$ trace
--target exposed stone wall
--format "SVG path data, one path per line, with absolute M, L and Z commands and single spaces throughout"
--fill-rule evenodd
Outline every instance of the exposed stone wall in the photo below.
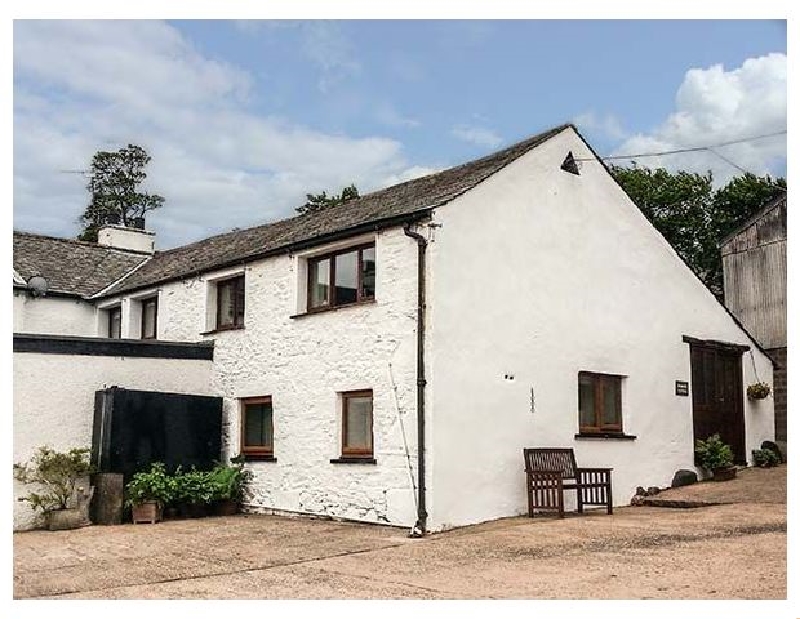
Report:
M 774 380 L 774 393 L 773 393 L 775 413 L 775 439 L 785 445 L 787 440 L 787 347 L 774 348 L 767 351 L 775 364 L 773 380 Z
M 305 288 L 304 256 L 282 256 L 255 262 L 239 269 L 245 273 L 246 301 L 244 329 L 202 335 L 211 328 L 208 310 L 208 285 L 225 272 L 212 273 L 187 281 L 163 285 L 160 293 L 159 337 L 170 340 L 215 339 L 211 392 L 223 397 L 223 444 L 226 458 L 239 453 L 239 398 L 270 395 L 273 401 L 275 462 L 254 462 L 247 465 L 254 474 L 247 503 L 252 510 L 278 510 L 309 513 L 374 522 L 410 525 L 415 521 L 414 498 L 389 369 L 391 365 L 412 460 L 415 465 L 416 329 L 416 244 L 398 228 L 376 234 L 376 303 L 292 318 L 301 311 Z M 340 392 L 372 388 L 374 393 L 373 432 L 376 464 L 334 464 L 329 461 L 340 456 Z M 317 254 L 328 248 L 315 248 Z

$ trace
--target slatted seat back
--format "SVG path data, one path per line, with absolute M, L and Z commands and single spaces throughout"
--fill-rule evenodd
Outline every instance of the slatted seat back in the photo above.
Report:
M 561 471 L 563 479 L 576 479 L 577 475 L 577 467 L 573 449 L 569 448 L 525 448 L 524 452 L 526 471 L 531 472 L 554 470 Z

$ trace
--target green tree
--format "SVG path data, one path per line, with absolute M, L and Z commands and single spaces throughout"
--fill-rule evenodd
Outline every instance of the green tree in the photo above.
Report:
M 319 194 L 306 194 L 307 200 L 305 204 L 297 208 L 296 211 L 301 214 L 305 214 L 317 212 L 330 206 L 341 204 L 360 197 L 358 190 L 354 183 L 341 190 L 340 194 L 328 196 L 326 190 Z
M 79 220 L 83 227 L 79 240 L 96 242 L 99 228 L 106 222 L 109 215 L 118 217 L 120 223 L 127 226 L 132 218 L 143 217 L 146 212 L 162 207 L 164 200 L 162 196 L 139 191 L 138 187 L 147 177 L 145 169 L 151 158 L 143 148 L 130 143 L 126 148 L 122 148 L 117 151 L 99 151 L 94 155 L 91 165 L 89 180 L 86 187 L 91 196 L 90 202 Z
M 723 187 L 714 190 L 712 173 L 701 174 L 682 171 L 672 173 L 662 168 L 652 170 L 647 168 L 611 166 L 612 174 L 642 212 L 714 294 L 721 298 L 723 293 L 723 275 L 719 245 L 725 236 L 750 217 L 768 200 L 786 188 L 785 179 L 747 174 L 733 179 Z

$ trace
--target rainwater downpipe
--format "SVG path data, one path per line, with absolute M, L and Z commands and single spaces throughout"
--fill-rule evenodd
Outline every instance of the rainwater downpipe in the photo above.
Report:
M 417 328 L 417 441 L 418 463 L 418 484 L 417 521 L 411 532 L 411 537 L 423 537 L 427 531 L 426 491 L 425 470 L 425 389 L 426 385 L 424 360 L 425 330 L 425 273 L 427 240 L 417 232 L 412 230 L 408 222 L 404 227 L 404 234 L 416 240 L 418 247 L 418 270 Z

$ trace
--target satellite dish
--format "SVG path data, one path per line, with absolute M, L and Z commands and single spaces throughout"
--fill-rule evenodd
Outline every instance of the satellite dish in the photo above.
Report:
M 36 275 L 27 280 L 27 287 L 33 296 L 38 297 L 44 297 L 48 288 L 47 280 L 41 275 Z

